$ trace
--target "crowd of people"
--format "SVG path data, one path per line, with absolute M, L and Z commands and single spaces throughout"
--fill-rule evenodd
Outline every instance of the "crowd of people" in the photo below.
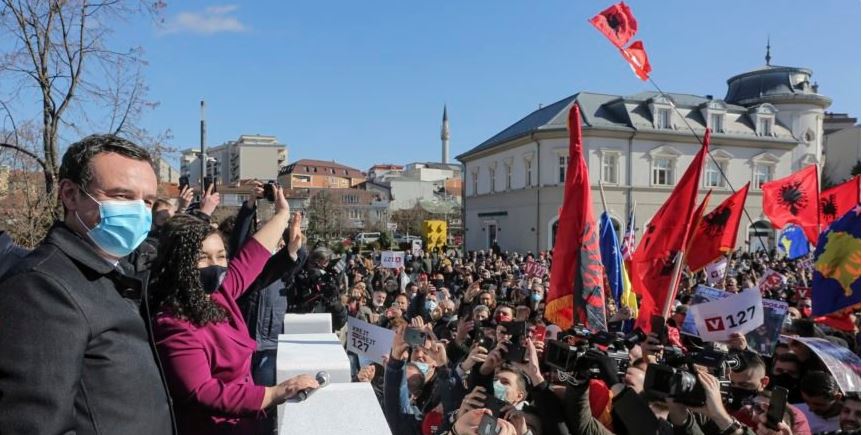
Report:
M 807 259 L 790 261 L 775 251 L 737 252 L 730 255 L 721 290 L 733 293 L 755 286 L 768 270 L 785 278 L 764 292 L 764 298 L 789 303 L 779 342 L 756 348 L 739 333 L 722 343 L 706 342 L 680 331 L 698 286 L 707 284 L 707 275 L 684 270 L 672 315 L 647 335 L 633 325 L 634 312 L 608 297 L 606 333 L 577 325 L 563 330 L 544 318 L 553 252 L 517 253 L 500 249 L 408 254 L 401 269 L 382 268 L 379 253 L 356 250 L 339 257 L 324 246 L 309 246 L 301 229 L 303 215 L 292 213 L 278 185 L 272 186 L 274 215 L 262 223 L 256 210 L 268 187 L 256 181 L 247 185 L 252 196 L 233 217 L 217 223 L 211 219 L 220 197 L 210 189 L 194 204 L 192 190 L 184 190 L 174 203 L 158 196 L 150 154 L 133 143 L 111 135 L 97 135 L 73 144 L 63 157 L 58 192 L 65 216 L 30 253 L 0 235 L 0 432 L 14 434 L 51 433 L 108 434 L 273 434 L 277 405 L 320 385 L 308 374 L 276 382 L 276 348 L 286 312 L 332 314 L 334 332 L 344 335 L 349 317 L 394 331 L 390 353 L 377 361 L 350 352 L 354 381 L 372 383 L 392 434 L 514 435 L 597 434 L 772 434 L 860 433 L 860 392 L 844 391 L 818 353 L 794 337 L 820 337 L 860 355 L 859 316 L 854 319 L 854 331 L 833 329 L 813 321 L 810 296 L 797 290 L 812 285 Z M 787 405 L 777 411 L 772 405 L 787 394 Z

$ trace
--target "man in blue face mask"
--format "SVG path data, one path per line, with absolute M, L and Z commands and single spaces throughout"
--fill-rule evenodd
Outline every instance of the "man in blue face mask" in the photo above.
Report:
M 135 300 L 146 299 L 146 283 L 126 275 L 119 262 L 142 242 L 150 229 L 152 204 L 156 197 L 156 177 L 147 151 L 124 139 L 111 135 L 94 135 L 70 146 L 62 160 L 58 193 L 65 211 L 64 220 L 55 224 L 40 245 L 14 268 L 0 286 L 0 425 L 4 433 L 83 433 L 166 434 L 174 432 L 167 388 L 154 350 L 149 326 L 147 305 L 139 306 Z

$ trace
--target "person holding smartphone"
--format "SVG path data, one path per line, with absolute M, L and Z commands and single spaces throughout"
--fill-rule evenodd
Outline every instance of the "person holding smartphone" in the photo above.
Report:
M 276 213 L 236 254 L 229 263 L 221 235 L 207 223 L 187 215 L 176 216 L 167 222 L 160 239 L 159 249 L 163 254 L 154 266 L 153 330 L 157 348 L 163 364 L 177 417 L 177 426 L 180 434 L 248 434 L 256 432 L 266 416 L 266 411 L 304 390 L 318 388 L 318 382 L 308 374 L 295 377 L 275 386 L 260 386 L 253 383 L 251 365 L 256 342 L 250 335 L 237 301 L 261 273 L 282 239 L 291 218 L 288 202 L 277 187 Z

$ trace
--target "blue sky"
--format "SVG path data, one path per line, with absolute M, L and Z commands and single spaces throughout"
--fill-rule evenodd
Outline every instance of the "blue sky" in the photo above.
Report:
M 451 127 L 451 157 L 470 149 L 533 110 L 581 90 L 627 95 L 651 88 L 636 78 L 613 48 L 586 20 L 610 4 L 611 0 L 527 1 L 489 0 L 418 2 L 398 0 L 346 1 L 254 1 L 227 3 L 172 0 L 164 13 L 167 25 L 157 29 L 150 20 L 133 21 L 117 32 L 118 44 L 142 45 L 146 51 L 150 96 L 161 104 L 144 118 L 144 125 L 151 130 L 171 129 L 175 148 L 186 148 L 198 144 L 199 99 L 207 99 L 210 146 L 251 133 L 275 135 L 289 147 L 289 161 L 301 158 L 333 159 L 364 170 L 375 163 L 439 160 L 441 106 L 448 104 Z M 748 1 L 634 0 L 629 3 L 640 24 L 637 38 L 644 40 L 654 69 L 653 78 L 667 91 L 725 96 L 727 77 L 764 65 L 765 40 L 770 34 L 774 64 L 810 67 L 822 93 L 833 98 L 832 111 L 860 115 L 860 2 L 851 0 L 811 1 L 792 0 Z

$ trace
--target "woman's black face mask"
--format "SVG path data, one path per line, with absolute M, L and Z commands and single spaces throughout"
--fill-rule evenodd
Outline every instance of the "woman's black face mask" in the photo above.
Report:
M 202 287 L 205 293 L 210 294 L 214 293 L 219 287 L 227 271 L 226 267 L 217 265 L 213 265 L 203 268 L 199 268 L 199 270 Z

